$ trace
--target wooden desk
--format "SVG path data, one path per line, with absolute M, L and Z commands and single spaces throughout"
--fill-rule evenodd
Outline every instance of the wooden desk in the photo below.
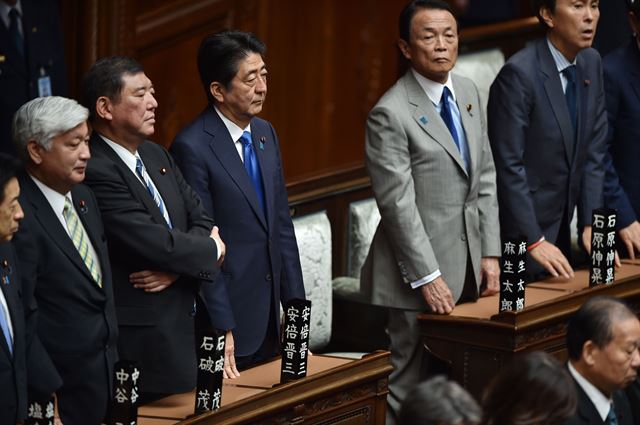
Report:
M 419 318 L 426 347 L 432 354 L 446 362 L 450 366 L 453 377 L 470 391 L 474 396 L 479 397 L 488 382 L 515 353 L 541 350 L 550 352 L 562 360 L 566 360 L 565 337 L 567 320 L 588 298 L 597 295 L 606 295 L 625 299 L 637 312 L 640 301 L 640 264 L 625 262 L 622 267 L 616 270 L 616 280 L 614 284 L 588 289 L 589 270 L 578 270 L 573 281 L 563 283 L 553 279 L 529 284 L 525 292 L 525 309 L 518 312 L 505 312 L 498 315 L 499 295 L 483 298 L 477 302 L 458 305 L 449 316 L 422 314 Z
M 194 412 L 195 392 L 179 394 L 139 408 L 138 425 L 165 425 L 178 423 L 182 425 L 207 424 L 266 424 L 270 423 L 341 424 L 384 424 L 385 419 L 388 376 L 392 370 L 388 352 L 378 352 L 356 360 L 320 355 L 314 355 L 309 358 L 308 376 L 304 379 L 273 387 L 280 379 L 280 359 L 242 372 L 241 377 L 235 380 L 224 380 L 222 394 L 222 407 L 217 411 L 185 419 Z

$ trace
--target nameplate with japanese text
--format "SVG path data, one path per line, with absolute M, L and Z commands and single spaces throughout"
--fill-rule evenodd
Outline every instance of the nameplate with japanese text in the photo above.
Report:
M 503 241 L 503 246 L 501 260 L 500 287 L 499 308 L 499 312 L 508 311 L 518 311 L 524 309 L 525 305 L 525 280 L 526 264 L 527 244 L 523 237 L 522 239 Z
M 111 425 L 135 425 L 137 422 L 137 414 L 139 389 L 140 371 L 136 363 L 131 361 L 121 360 L 116 363 L 114 367 L 114 393 L 111 412 Z
M 210 328 L 199 333 L 198 338 L 199 343 L 197 353 L 198 367 L 195 406 L 195 414 L 199 414 L 207 411 L 211 411 L 219 409 L 221 405 L 225 343 L 225 335 L 224 331 L 217 331 Z
M 283 335 L 282 356 L 281 377 L 280 382 L 283 383 L 302 378 L 306 376 L 310 325 L 311 305 L 311 300 L 293 299 L 284 308 L 284 320 Z
M 616 228 L 617 215 L 615 209 L 593 209 L 592 220 L 591 251 L 591 257 L 589 286 L 591 287 L 603 284 L 610 284 L 614 282 L 615 266 Z

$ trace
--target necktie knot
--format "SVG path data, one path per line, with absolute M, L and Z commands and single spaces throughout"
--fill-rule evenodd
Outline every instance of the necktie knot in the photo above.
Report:
M 140 157 L 136 156 L 136 172 L 140 175 L 142 175 L 143 169 L 143 165 Z
M 251 137 L 251 133 L 245 130 L 239 140 L 241 144 L 245 147 L 251 145 L 252 141 Z
M 563 74 L 569 83 L 575 83 L 576 79 L 576 69 L 575 65 L 571 65 L 562 70 Z
M 9 16 L 10 20 L 8 29 L 9 35 L 13 42 L 20 55 L 24 58 L 24 41 L 19 27 L 20 13 L 16 8 L 12 8 L 9 12 Z
M 11 9 L 9 12 L 10 21 L 17 21 L 20 17 L 20 12 L 15 8 L 11 8 Z
M 70 214 L 71 210 L 73 207 L 71 202 L 68 196 L 65 196 L 65 201 L 63 211 L 63 215 L 67 216 Z

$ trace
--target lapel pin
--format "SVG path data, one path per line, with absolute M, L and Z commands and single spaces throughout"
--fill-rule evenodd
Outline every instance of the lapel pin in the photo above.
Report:
M 426 125 L 428 121 L 426 117 L 424 116 L 420 116 L 419 118 L 420 122 L 424 125 Z
M 260 136 L 259 147 L 262 150 L 264 150 L 264 146 L 266 141 L 266 137 L 262 136 L 261 138 Z
M 80 211 L 82 214 L 86 214 L 88 212 L 88 208 L 85 201 L 84 200 L 80 200 L 79 203 Z
M 592 82 L 588 79 L 585 79 L 584 82 L 584 86 L 586 87 L 590 85 L 591 83 Z
M 5 259 L 3 259 L 1 263 L 3 269 L 4 268 L 8 268 L 9 264 L 7 260 Z
M 11 283 L 10 282 L 9 276 L 5 276 L 7 275 L 3 276 L 2 275 L 2 280 L 3 284 L 7 285 Z
M 5 62 L 6 58 L 5 55 L 0 55 L 0 63 L 1 63 Z
M 472 111 L 472 104 L 468 104 L 466 107 L 467 111 L 469 114 L 470 115 L 472 116 L 473 115 L 471 111 Z
M 159 169 L 161 175 L 165 175 L 167 173 L 167 169 L 163 167 L 161 169 L 160 167 L 160 171 Z
M 38 32 L 38 28 L 34 26 L 33 28 L 32 26 L 32 33 L 36 33 Z

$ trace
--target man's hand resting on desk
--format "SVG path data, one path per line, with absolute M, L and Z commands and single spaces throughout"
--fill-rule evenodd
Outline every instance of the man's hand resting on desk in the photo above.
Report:
M 543 267 L 554 277 L 562 276 L 563 279 L 568 280 L 574 277 L 574 272 L 568 261 L 559 248 L 545 240 L 530 251 L 530 254 L 533 259 Z
M 421 286 L 420 289 L 425 300 L 434 313 L 441 314 L 450 314 L 454 307 L 455 306 L 450 289 L 442 277 L 438 277 L 433 281 Z
M 483 257 L 481 260 L 481 290 L 480 297 L 490 296 L 499 293 L 500 287 L 500 268 L 498 259 L 495 257 Z

